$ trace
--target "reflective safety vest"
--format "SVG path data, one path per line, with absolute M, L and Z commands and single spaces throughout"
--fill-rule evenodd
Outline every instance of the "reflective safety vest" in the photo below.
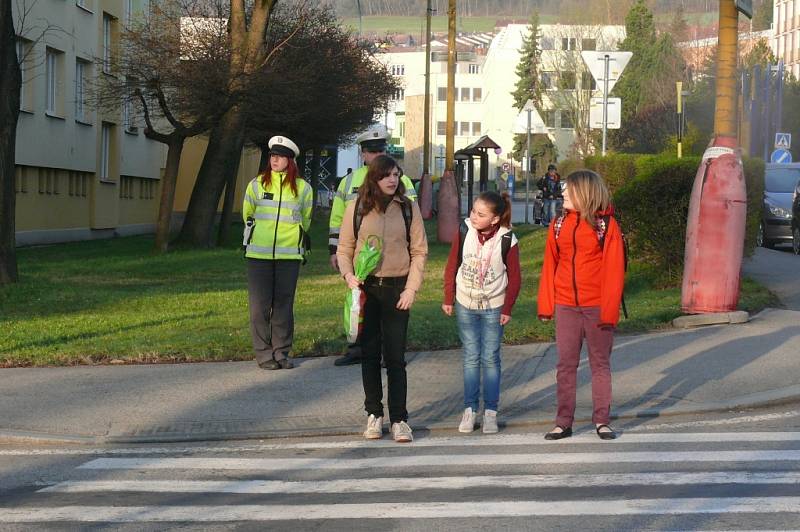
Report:
M 260 175 L 253 179 L 248 186 L 244 196 L 243 207 L 243 218 L 246 224 L 244 241 L 246 257 L 260 259 L 287 259 L 302 260 L 307 250 L 305 246 L 307 232 L 310 227 L 313 202 L 313 189 L 301 178 L 296 178 L 297 195 L 293 194 L 289 184 L 278 185 L 284 182 L 285 172 L 272 172 L 270 184 L 265 188 Z M 248 219 L 252 220 L 252 227 L 247 227 Z
M 340 182 L 332 204 L 329 225 L 329 248 L 330 254 L 335 254 L 337 249 L 340 230 L 344 213 L 348 202 L 354 200 L 357 196 L 358 190 L 366 178 L 368 166 L 364 165 L 350 174 Z M 406 190 L 405 195 L 409 200 L 417 201 L 417 195 L 409 176 L 403 175 L 401 180 Z

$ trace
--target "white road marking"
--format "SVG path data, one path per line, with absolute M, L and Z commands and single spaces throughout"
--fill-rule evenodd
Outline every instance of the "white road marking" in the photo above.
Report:
M 560 488 L 566 486 L 572 488 L 618 486 L 641 486 L 743 484 L 776 484 L 787 485 L 800 484 L 800 472 L 761 472 L 729 471 L 728 472 L 676 473 L 593 474 L 472 476 L 462 477 L 396 478 L 322 480 L 306 481 L 269 481 L 261 480 L 239 481 L 135 480 L 67 481 L 39 490 L 39 492 L 62 493 L 119 492 L 178 493 L 280 494 L 323 493 L 366 493 L 426 490 L 459 490 L 473 488 Z
M 731 418 L 719 419 L 701 420 L 686 422 L 667 423 L 644 425 L 630 429 L 627 431 L 652 430 L 658 430 L 672 428 L 685 428 L 707 426 L 716 426 L 733 425 L 745 423 L 755 423 L 767 421 L 772 421 L 796 417 L 800 417 L 800 411 L 787 411 L 787 412 L 756 415 L 742 416 Z
M 470 517 L 577 516 L 672 515 L 681 514 L 763 513 L 800 513 L 800 497 L 733 497 L 729 498 L 683 498 L 661 499 L 529 501 L 494 501 L 345 504 L 285 505 L 166 506 L 125 506 L 121 507 L 85 506 L 0 508 L 0 523 L 57 522 L 207 522 L 343 519 L 402 519 Z
M 582 444 L 593 444 L 612 445 L 624 443 L 631 444 L 688 443 L 706 443 L 781 442 L 800 441 L 800 432 L 666 433 L 624 433 L 614 442 L 600 441 L 593 432 L 577 435 L 561 441 L 545 441 L 541 433 L 516 434 L 455 436 L 420 438 L 404 447 L 490 447 L 500 445 L 568 446 Z M 0 456 L 77 455 L 122 455 L 228 453 L 259 452 L 274 450 L 301 450 L 398 448 L 398 444 L 388 439 L 369 441 L 361 439 L 333 441 L 307 441 L 295 443 L 269 443 L 254 445 L 228 446 L 140 447 L 114 448 L 74 448 L 0 449 Z
M 707 462 L 737 462 L 800 461 L 800 450 L 772 450 L 754 451 L 697 451 L 675 452 L 615 452 L 504 454 L 418 455 L 355 459 L 339 458 L 215 458 L 211 457 L 185 458 L 98 458 L 81 465 L 80 469 L 145 469 L 150 470 L 183 469 L 271 471 L 332 469 L 337 470 L 456 466 L 538 465 L 547 464 L 585 464 Z

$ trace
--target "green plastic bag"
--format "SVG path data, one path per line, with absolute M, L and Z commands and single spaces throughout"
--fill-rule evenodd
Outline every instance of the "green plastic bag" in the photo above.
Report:
M 364 305 L 367 295 L 361 287 L 351 289 L 348 287 L 345 299 L 344 310 L 344 328 L 349 343 L 354 343 L 360 334 L 363 327 Z M 367 277 L 377 266 L 381 259 L 382 253 L 382 242 L 380 238 L 371 234 L 366 240 L 357 257 L 354 266 L 354 275 L 358 280 L 363 282 Z

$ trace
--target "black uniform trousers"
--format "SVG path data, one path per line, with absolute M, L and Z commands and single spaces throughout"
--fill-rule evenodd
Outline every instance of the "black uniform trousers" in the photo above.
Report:
M 388 404 L 389 416 L 392 423 L 409 420 L 406 407 L 407 393 L 407 380 L 405 356 L 409 311 L 395 308 L 405 285 L 407 277 L 383 278 L 368 277 L 363 286 L 366 293 L 363 328 L 360 337 L 362 353 L 362 379 L 365 395 L 365 409 L 368 414 L 383 417 L 383 392 L 381 370 L 381 353 L 386 366 L 388 385 Z
M 301 261 L 284 259 L 270 260 L 247 258 L 247 264 L 250 328 L 255 356 L 258 363 L 287 358 L 292 347 L 294 319 L 293 312 L 294 299 Z

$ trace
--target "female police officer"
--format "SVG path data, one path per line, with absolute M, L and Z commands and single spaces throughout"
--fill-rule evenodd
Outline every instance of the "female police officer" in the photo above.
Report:
M 244 195 L 243 216 L 245 223 L 244 247 L 246 251 L 251 335 L 257 363 L 263 369 L 289 369 L 294 366 L 288 358 L 293 340 L 293 304 L 300 265 L 307 250 L 307 233 L 310 227 L 313 197 L 312 189 L 300 176 L 294 159 L 300 151 L 294 142 L 284 136 L 274 136 L 269 141 L 269 168 L 250 182 Z

